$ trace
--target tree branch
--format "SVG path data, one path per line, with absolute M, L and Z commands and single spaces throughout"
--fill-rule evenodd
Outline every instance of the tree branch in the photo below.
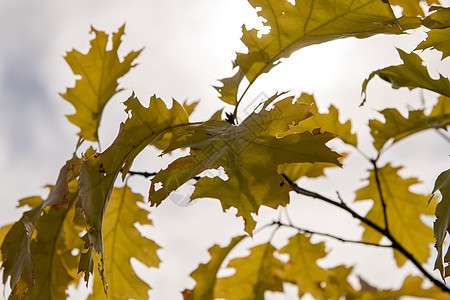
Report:
M 411 262 L 417 267 L 422 274 L 443 291 L 450 294 L 450 288 L 448 287 L 442 282 L 433 277 L 430 273 L 422 267 L 422 266 L 411 253 L 407 250 L 391 235 L 389 231 L 380 227 L 373 222 L 366 218 L 360 215 L 352 209 L 346 205 L 343 201 L 339 202 L 326 197 L 314 192 L 304 189 L 300 187 L 291 180 L 284 174 L 281 174 L 284 179 L 288 182 L 291 187 L 296 193 L 304 195 L 313 198 L 319 199 L 325 201 L 325 202 L 340 208 L 348 212 L 355 218 L 359 220 L 380 233 L 390 240 L 392 244 L 392 248 L 400 252 Z
M 300 232 L 309 234 L 322 236 L 331 238 L 345 243 L 349 243 L 360 244 L 378 247 L 391 248 L 394 246 L 392 245 L 387 245 L 374 243 L 366 242 L 358 240 L 351 240 L 342 238 L 331 234 L 314 231 L 298 227 L 294 225 L 290 224 L 286 224 L 279 221 L 274 221 L 270 224 L 272 225 L 276 225 L 284 227 L 292 228 L 297 230 Z
M 374 159 L 370 160 L 374 168 L 374 173 L 375 179 L 377 186 L 378 192 L 382 206 L 383 212 L 384 221 L 385 225 L 385 229 L 388 233 L 389 232 L 389 228 L 387 214 L 387 208 L 385 200 L 383 195 L 380 178 L 379 177 L 379 170 L 377 166 L 377 160 L 372 160 Z

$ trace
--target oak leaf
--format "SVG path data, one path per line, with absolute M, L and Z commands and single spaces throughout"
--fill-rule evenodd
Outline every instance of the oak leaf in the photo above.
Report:
M 427 38 L 418 45 L 416 49 L 435 49 L 442 52 L 442 59 L 444 59 L 450 55 L 450 8 L 437 7 L 433 7 L 434 13 L 426 17 L 423 24 L 432 30 L 427 32 Z
M 77 134 L 87 140 L 98 141 L 98 130 L 104 108 L 113 95 L 119 92 L 117 80 L 128 72 L 130 68 L 135 66 L 133 62 L 142 50 L 133 51 L 126 55 L 122 62 L 120 61 L 117 53 L 121 42 L 121 38 L 124 33 L 125 24 L 118 31 L 112 35 L 112 49 L 107 51 L 108 35 L 91 27 L 91 32 L 95 33 L 95 38 L 91 40 L 91 48 L 87 54 L 83 54 L 76 50 L 67 53 L 65 58 L 75 75 L 81 75 L 81 79 L 76 81 L 75 87 L 69 88 L 61 96 L 72 104 L 76 110 L 75 114 L 66 116 L 70 122 L 79 127 L 81 131 Z
M 121 124 L 119 134 L 110 146 L 101 154 L 96 153 L 91 149 L 84 155 L 80 175 L 80 189 L 77 204 L 77 217 L 84 216 L 88 226 L 88 231 L 85 240 L 86 244 L 85 253 L 80 262 L 80 270 L 86 273 L 87 280 L 93 264 L 93 255 L 98 261 L 100 274 L 104 273 L 104 258 L 102 225 L 105 212 L 118 174 L 122 171 L 122 179 L 125 177 L 135 157 L 146 147 L 159 141 L 164 135 L 175 127 L 184 126 L 189 123 L 187 113 L 178 102 L 174 101 L 172 108 L 168 109 L 164 101 L 154 96 L 150 99 L 149 108 L 144 107 L 134 95 L 124 102 L 129 116 L 125 122 Z
M 223 87 L 217 89 L 221 94 L 220 98 L 230 104 L 236 104 L 237 90 L 244 74 L 251 84 L 262 74 L 267 72 L 279 63 L 281 58 L 287 58 L 294 52 L 304 47 L 325 42 L 347 37 L 367 38 L 376 34 L 385 33 L 399 34 L 403 32 L 389 4 L 384 1 L 374 0 L 340 1 L 318 0 L 297 1 L 293 4 L 287 0 L 249 0 L 250 4 L 258 10 L 258 15 L 264 19 L 264 25 L 270 28 L 269 32 L 261 35 L 259 31 L 255 29 L 248 30 L 243 26 L 242 41 L 248 49 L 248 53 L 237 53 L 236 61 L 239 68 L 235 75 L 229 78 L 222 79 Z M 421 22 L 410 18 L 407 23 L 402 24 L 403 29 L 419 27 Z
M 142 225 L 150 225 L 153 223 L 147 218 L 148 212 L 138 206 L 138 203 L 144 204 L 143 197 L 139 194 L 133 193 L 127 185 L 122 188 L 115 188 L 112 193 L 103 223 L 105 262 L 107 267 L 105 276 L 109 285 L 107 297 L 103 291 L 103 284 L 100 276 L 94 276 L 93 294 L 88 297 L 89 300 L 94 299 L 144 299 L 148 298 L 147 292 L 151 287 L 136 275 L 131 264 L 131 258 L 134 258 L 149 267 L 157 267 L 160 261 L 156 254 L 159 246 L 148 238 L 142 236 L 135 226 L 136 222 Z
M 426 115 L 423 110 L 417 110 L 409 111 L 408 117 L 406 118 L 396 109 L 391 108 L 385 109 L 381 111 L 385 119 L 384 123 L 378 120 L 369 120 L 369 126 L 371 130 L 371 134 L 374 139 L 374 146 L 379 152 L 390 139 L 393 139 L 393 143 L 397 142 L 415 133 L 432 128 L 441 128 L 446 129 L 449 124 L 450 126 L 450 99 L 444 96 L 440 96 L 437 104 L 433 108 L 429 115 Z
M 205 264 L 200 264 L 198 268 L 190 274 L 191 276 L 196 282 L 194 289 L 189 292 L 189 296 L 187 296 L 187 299 L 192 300 L 210 300 L 214 299 L 214 291 L 217 280 L 218 272 L 224 261 L 230 252 L 245 236 L 239 236 L 234 238 L 230 241 L 229 245 L 223 248 L 218 245 L 214 245 L 209 251 L 211 258 L 209 262 Z
M 236 273 L 231 276 L 217 279 L 214 294 L 216 298 L 223 298 L 229 300 L 243 300 L 247 299 L 264 300 L 264 291 L 283 291 L 282 281 L 278 274 L 283 265 L 281 261 L 274 257 L 275 248 L 269 243 L 260 245 L 256 246 L 250 249 L 250 255 L 243 258 L 236 258 L 230 261 L 227 267 L 236 269 Z
M 427 197 L 410 191 L 410 187 L 419 181 L 415 178 L 402 178 L 398 173 L 402 167 L 392 167 L 389 163 L 383 167 L 377 169 L 380 184 L 380 188 L 377 184 L 374 170 L 370 170 L 370 174 L 367 185 L 356 192 L 356 197 L 355 201 L 360 201 L 369 199 L 373 200 L 373 205 L 365 217 L 370 220 L 382 228 L 385 228 L 384 219 L 384 215 L 381 198 L 379 192 L 380 189 L 386 206 L 386 211 L 389 231 L 396 240 L 402 245 L 421 263 L 425 263 L 429 256 L 430 252 L 429 245 L 433 240 L 432 230 L 420 219 L 421 215 L 433 215 L 433 209 L 434 205 L 427 206 Z M 364 224 L 362 225 L 365 229 L 362 239 L 367 242 L 376 243 L 380 242 L 382 235 L 373 229 Z M 396 259 L 397 265 L 402 266 L 407 260 L 402 254 L 394 250 L 394 258 Z
M 438 252 L 438 255 L 436 259 L 434 268 L 439 270 L 441 274 L 442 278 L 450 276 L 449 266 L 450 260 L 450 252 L 448 248 L 444 256 L 444 242 L 445 238 L 450 231 L 450 169 L 441 173 L 436 180 L 435 185 L 433 189 L 433 194 L 439 192 L 441 193 L 442 197 L 441 201 L 437 204 L 436 209 L 436 220 L 434 223 L 434 233 L 436 241 L 435 246 Z
M 432 79 L 429 74 L 426 67 L 422 64 L 423 62 L 419 55 L 412 53 L 407 53 L 400 49 L 396 49 L 399 53 L 400 57 L 403 61 L 403 65 L 391 66 L 372 72 L 367 79 L 364 80 L 362 87 L 362 92 L 365 96 L 362 105 L 366 100 L 366 91 L 368 84 L 374 77 L 376 75 L 391 84 L 393 88 L 397 89 L 401 87 L 407 87 L 411 90 L 415 88 L 421 88 L 436 92 L 436 93 L 450 97 L 450 83 L 449 79 L 441 75 L 440 75 L 439 79 Z
M 159 172 L 152 181 L 149 197 L 152 205 L 158 205 L 173 191 L 189 180 L 195 177 L 207 169 L 215 169 L 223 167 L 229 179 L 203 177 L 196 183 L 194 192 L 191 199 L 209 197 L 219 199 L 224 210 L 232 206 L 237 207 L 239 216 L 243 216 L 245 223 L 245 230 L 250 234 L 255 226 L 255 222 L 252 217 L 251 213 L 257 213 L 260 206 L 264 205 L 274 208 L 280 205 L 286 205 L 289 201 L 289 187 L 277 172 L 278 165 L 288 162 L 327 162 L 340 165 L 337 159 L 339 155 L 324 145 L 335 136 L 329 132 L 321 133 L 318 129 L 312 132 L 293 133 L 280 138 L 279 136 L 290 129 L 289 124 L 297 124 L 311 115 L 309 111 L 312 105 L 296 102 L 292 104 L 293 97 L 289 97 L 277 102 L 272 110 L 263 110 L 259 113 L 253 113 L 238 126 L 222 121 L 208 121 L 199 125 L 181 128 L 166 151 L 171 151 L 178 148 L 190 147 L 190 155 L 178 159 L 171 163 L 166 169 Z M 162 184 L 161 188 L 157 190 L 158 184 Z
M 68 161 L 61 169 L 55 185 L 52 189 L 45 201 L 38 202 L 36 197 L 28 198 L 20 203 L 35 205 L 32 209 L 26 211 L 18 222 L 14 223 L 6 235 L 1 246 L 2 257 L 3 283 L 5 284 L 10 276 L 10 281 L 11 293 L 19 298 L 23 297 L 29 288 L 35 286 L 34 263 L 31 251 L 32 241 L 32 237 L 37 225 L 42 212 L 47 206 L 62 206 L 61 210 L 67 205 L 69 190 L 68 180 L 79 173 L 79 159 L 74 157 Z
M 407 16 L 424 16 L 424 12 L 420 4 L 420 2 L 424 2 L 421 0 L 391 0 L 389 1 L 391 5 L 397 5 L 403 8 L 402 13 L 402 15 Z M 426 0 L 427 5 L 438 4 L 439 4 L 439 0 Z

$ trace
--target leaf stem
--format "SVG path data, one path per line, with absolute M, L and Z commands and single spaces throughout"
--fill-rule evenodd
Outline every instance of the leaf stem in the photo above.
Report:
M 422 266 L 413 255 L 400 244 L 387 230 L 382 228 L 376 224 L 365 217 L 361 216 L 355 211 L 346 205 L 343 201 L 339 202 L 326 197 L 314 192 L 304 189 L 300 187 L 291 180 L 284 174 L 281 174 L 295 192 L 309 197 L 314 198 L 325 201 L 325 202 L 340 208 L 349 213 L 355 218 L 359 220 L 380 233 L 386 237 L 392 244 L 392 248 L 400 252 L 411 262 L 415 265 L 422 274 L 443 291 L 450 294 L 450 288 L 448 287 L 442 282 L 435 278 L 426 270 Z

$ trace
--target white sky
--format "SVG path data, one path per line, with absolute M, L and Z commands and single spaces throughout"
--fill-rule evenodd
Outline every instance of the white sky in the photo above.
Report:
M 185 1 L 98 1 L 5 1 L 0 1 L 0 26 L 3 30 L 0 46 L 0 166 L 2 194 L 0 216 L 0 226 L 19 219 L 21 211 L 15 209 L 16 201 L 30 195 L 47 195 L 43 185 L 54 183 L 59 170 L 74 150 L 77 128 L 67 121 L 63 114 L 72 114 L 74 109 L 57 94 L 75 83 L 73 75 L 62 57 L 70 48 L 87 51 L 91 37 L 89 33 L 90 25 L 100 30 L 114 31 L 126 21 L 126 30 L 121 49 L 122 53 L 146 47 L 138 59 L 139 65 L 120 81 L 126 90 L 115 97 L 107 107 L 101 124 L 102 148 L 106 148 L 117 133 L 118 125 L 125 117 L 122 104 L 133 90 L 145 104 L 154 93 L 165 100 L 201 99 L 200 109 L 193 115 L 195 120 L 203 120 L 223 105 L 211 85 L 217 84 L 216 80 L 232 74 L 231 63 L 237 50 L 244 50 L 240 40 L 242 23 L 258 24 L 252 8 L 244 1 L 197 0 Z M 404 113 L 406 106 L 420 108 L 420 91 L 409 92 L 405 89 L 394 91 L 383 81 L 374 78 L 368 89 L 368 104 L 359 109 L 361 84 L 371 71 L 400 62 L 395 47 L 411 51 L 425 35 L 421 33 L 413 36 L 380 36 L 364 40 L 348 39 L 310 47 L 295 53 L 287 62 L 273 69 L 270 75 L 264 75 L 246 96 L 249 102 L 261 92 L 270 95 L 277 91 L 291 90 L 292 95 L 304 92 L 314 93 L 320 109 L 325 110 L 331 102 L 341 108 L 342 121 L 350 118 L 357 129 L 361 148 L 371 156 L 375 155 L 367 126 L 368 118 L 376 116 L 375 110 L 387 107 L 399 107 Z M 194 281 L 188 276 L 198 263 L 208 261 L 207 249 L 215 243 L 226 244 L 230 237 L 242 232 L 242 221 L 229 214 L 223 214 L 217 200 L 205 200 L 188 207 L 179 207 L 168 201 L 152 211 L 155 227 L 144 231 L 165 249 L 158 252 L 163 262 L 158 270 L 138 271 L 152 287 L 151 299 L 181 299 L 180 290 L 193 287 Z M 382 162 L 394 161 L 394 165 L 408 164 L 401 175 L 419 177 L 425 182 L 415 189 L 428 193 L 437 175 L 449 165 L 449 145 L 432 131 L 405 140 L 386 153 Z M 401 270 L 395 269 L 391 251 L 341 244 L 327 240 L 328 249 L 335 248 L 321 264 L 328 266 L 343 263 L 356 266 L 355 271 L 370 282 L 381 287 L 399 287 L 406 271 L 415 270 L 410 264 Z M 358 239 L 362 232 L 351 218 L 317 201 L 294 196 L 289 210 L 296 225 Z M 360 187 L 369 164 L 356 154 L 348 157 L 346 169 L 329 171 L 330 180 L 301 181 L 303 186 L 334 198 L 337 189 L 348 203 L 354 198 L 353 191 Z M 139 156 L 133 166 L 135 170 L 156 171 L 166 166 L 171 157 L 157 158 L 158 151 L 149 150 Z M 133 190 L 147 194 L 149 183 L 141 179 L 133 179 Z M 431 70 L 434 75 L 437 70 L 449 77 L 450 66 L 447 61 Z M 274 210 L 262 209 L 260 219 L 271 220 L 278 215 Z M 296 289 L 289 288 L 288 296 L 271 295 L 270 299 L 296 299 Z M 424 55 L 429 62 L 438 62 L 439 54 L 427 50 Z M 433 105 L 436 96 L 425 92 L 428 105 Z M 275 241 L 279 246 L 286 242 L 286 235 L 282 233 Z M 331 143 L 338 151 L 347 149 L 339 143 Z M 262 242 L 268 237 L 262 234 L 255 242 Z M 363 212 L 368 205 L 357 205 Z

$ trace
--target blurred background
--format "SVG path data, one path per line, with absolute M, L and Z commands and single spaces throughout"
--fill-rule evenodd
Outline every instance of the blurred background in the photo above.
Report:
M 126 22 L 125 34 L 119 54 L 146 47 L 137 60 L 139 65 L 119 81 L 124 90 L 115 96 L 106 107 L 100 128 L 101 146 L 105 150 L 116 136 L 120 122 L 126 119 L 123 103 L 133 91 L 146 106 L 153 93 L 170 104 L 172 98 L 181 101 L 201 100 L 192 117 L 194 121 L 205 120 L 219 108 L 232 109 L 221 101 L 213 86 L 219 84 L 216 80 L 233 75 L 232 64 L 236 51 L 246 51 L 240 40 L 242 26 L 261 28 L 261 23 L 252 7 L 244 0 L 132 1 L 13 1 L 2 0 L 0 4 L 0 26 L 2 33 L 0 48 L 0 181 L 1 192 L 0 226 L 16 221 L 24 210 L 15 208 L 18 199 L 33 195 L 47 196 L 48 191 L 43 185 L 54 183 L 59 170 L 75 149 L 78 129 L 63 116 L 75 112 L 72 106 L 57 94 L 74 85 L 75 78 L 62 56 L 73 48 L 85 53 L 89 48 L 90 26 L 111 34 Z M 368 119 L 381 118 L 377 110 L 394 106 L 404 113 L 410 108 L 431 108 L 437 100 L 436 94 L 415 90 L 410 93 L 407 89 L 393 90 L 388 83 L 376 78 L 369 84 L 367 104 L 361 108 L 361 84 L 371 71 L 401 62 L 395 47 L 411 52 L 426 35 L 420 30 L 412 34 L 397 36 L 383 35 L 361 40 L 348 38 L 302 49 L 258 80 L 246 96 L 243 106 L 250 105 L 262 95 L 270 96 L 278 91 L 289 91 L 293 96 L 305 92 L 314 94 L 320 111 L 326 111 L 331 103 L 339 108 L 341 121 L 350 119 L 359 139 L 359 147 L 372 158 L 376 155 L 369 132 Z M 188 276 L 198 265 L 209 260 L 208 248 L 215 244 L 226 245 L 232 237 L 243 232 L 243 222 L 232 209 L 224 214 L 218 200 L 203 199 L 186 206 L 174 198 L 155 209 L 148 206 L 154 227 L 138 227 L 163 248 L 157 252 L 162 261 L 159 269 L 147 269 L 134 260 L 138 275 L 152 287 L 149 296 L 153 299 L 182 299 L 181 290 L 194 287 L 195 281 Z M 391 148 L 383 157 L 380 165 L 392 161 L 394 166 L 404 165 L 401 175 L 405 177 L 417 177 L 423 182 L 413 187 L 415 192 L 430 193 L 437 175 L 449 166 L 449 143 L 434 131 L 427 131 L 408 138 Z M 344 244 L 314 236 L 313 241 L 326 241 L 329 255 L 319 263 L 324 266 L 355 265 L 355 273 L 379 288 L 399 288 L 407 273 L 418 273 L 409 262 L 401 269 L 396 268 L 391 250 Z M 289 213 L 296 225 L 353 239 L 360 238 L 362 230 L 352 218 L 330 206 L 308 198 L 292 195 Z M 344 161 L 345 169 L 334 168 L 326 171 L 327 178 L 299 181 L 301 186 L 334 198 L 337 190 L 348 203 L 354 199 L 354 191 L 363 186 L 370 165 L 359 153 L 353 153 Z M 132 170 L 153 172 L 165 167 L 176 156 L 183 155 L 182 150 L 160 158 L 156 149 L 147 149 L 135 161 Z M 434 79 L 440 73 L 448 77 L 450 73 L 449 59 L 440 63 L 440 53 L 428 50 L 421 53 Z M 247 255 L 245 247 L 267 241 L 269 229 L 238 247 L 231 256 Z M 132 177 L 129 182 L 133 190 L 148 196 L 149 180 Z M 261 208 L 258 218 L 261 226 L 279 216 L 276 210 Z M 286 286 L 286 295 L 269 293 L 268 299 L 298 299 L 296 287 Z M 274 245 L 283 246 L 293 231 L 283 230 L 275 236 Z M 339 152 L 352 151 L 337 140 L 328 145 Z M 351 205 L 359 211 L 365 213 L 371 206 L 371 202 Z M 71 291 L 72 299 L 80 299 L 87 293 L 81 284 L 80 291 Z M 432 269 L 435 253 L 430 244 L 431 258 L 426 268 Z M 192 189 L 188 184 L 183 191 L 189 193 Z

